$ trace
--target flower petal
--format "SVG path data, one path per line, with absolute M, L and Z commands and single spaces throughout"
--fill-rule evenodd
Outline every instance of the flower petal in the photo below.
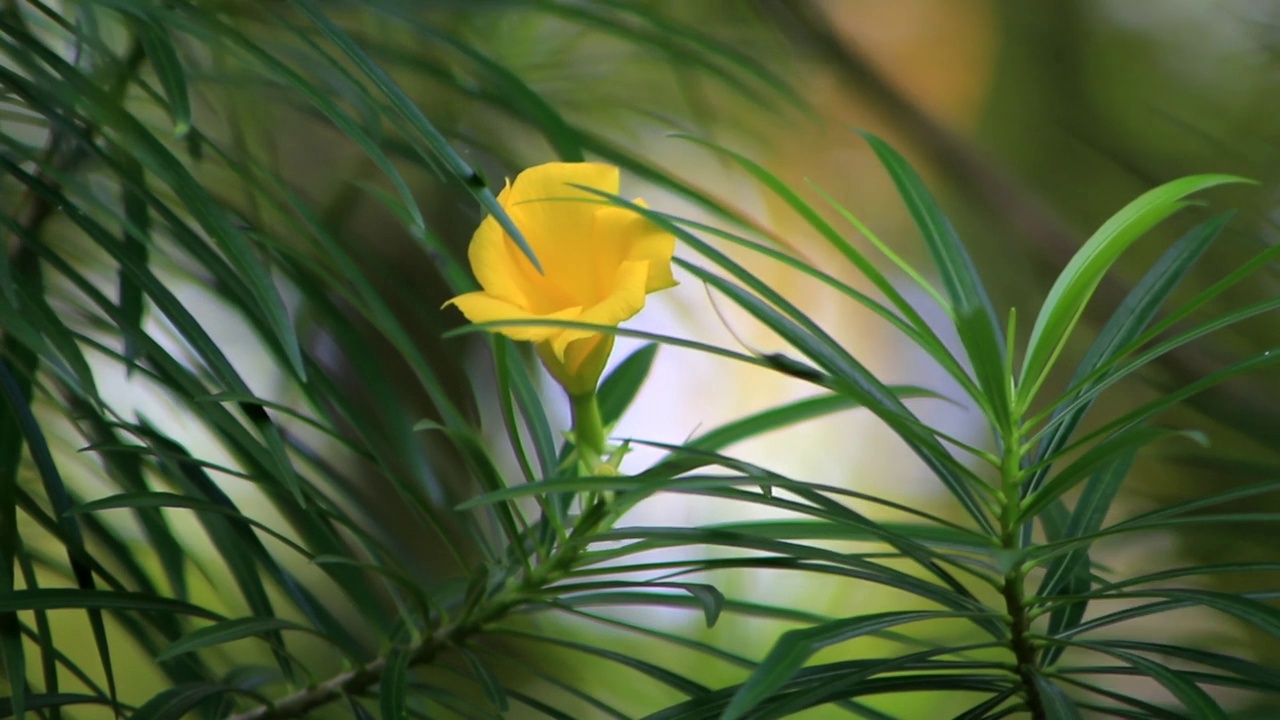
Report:
M 483 323 L 514 320 L 534 320 L 538 319 L 561 320 L 576 320 L 581 312 L 581 307 L 572 307 L 553 313 L 542 315 L 537 315 L 506 301 L 483 292 L 474 292 L 459 296 L 446 303 L 456 305 L 471 323 Z M 544 341 L 564 333 L 564 328 L 552 326 L 514 326 L 512 327 L 495 327 L 490 331 L 499 333 L 518 341 Z
M 531 274 L 536 272 L 528 261 L 522 266 L 507 246 L 514 244 L 495 218 L 491 216 L 484 219 L 474 234 L 468 249 L 468 259 L 474 274 L 484 291 L 494 297 L 524 308 L 530 308 L 537 289 Z
M 648 261 L 628 261 L 620 264 L 615 275 L 611 294 L 600 302 L 582 311 L 574 320 L 578 322 L 607 326 L 615 326 L 635 315 L 645 305 L 645 290 L 648 268 Z M 568 343 L 600 334 L 594 331 L 585 329 L 565 329 L 558 335 L 550 338 L 552 350 L 557 358 L 563 361 Z
M 649 293 L 672 287 L 678 284 L 672 273 L 671 262 L 676 242 L 675 237 L 632 209 L 608 206 L 597 211 L 595 234 L 602 238 L 610 238 L 610 244 L 619 243 L 616 252 L 619 256 L 612 262 L 635 261 L 645 261 L 649 263 L 645 292 Z M 632 202 L 642 207 L 648 207 L 641 198 Z
M 613 194 L 618 192 L 620 180 L 617 167 L 596 163 L 548 163 L 527 169 L 519 175 L 511 186 L 500 194 L 498 199 L 525 236 L 544 269 L 540 276 L 509 240 L 507 247 L 515 262 L 532 278 L 541 296 L 526 295 L 535 308 L 541 297 L 550 297 L 553 302 L 538 309 L 553 311 L 555 303 L 588 306 L 607 295 L 607 286 L 602 286 L 595 264 L 586 260 L 594 256 L 607 239 L 594 234 L 595 216 L 604 200 L 572 185 L 580 185 Z

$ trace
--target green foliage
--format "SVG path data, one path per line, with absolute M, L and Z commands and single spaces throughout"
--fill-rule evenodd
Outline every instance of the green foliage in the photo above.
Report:
M 777 718 L 808 710 L 868 718 L 896 717 L 894 699 L 946 694 L 957 718 L 1230 717 L 1241 697 L 1280 694 L 1280 673 L 1244 654 L 1130 634 L 1135 621 L 1173 623 L 1190 608 L 1214 612 L 1261 636 L 1280 637 L 1275 589 L 1220 590 L 1205 578 L 1270 576 L 1280 562 L 1240 560 L 1115 572 L 1098 559 L 1101 541 L 1280 521 L 1247 503 L 1280 490 L 1275 466 L 1261 463 L 1259 482 L 1125 516 L 1116 499 L 1148 445 L 1206 439 L 1199 430 L 1156 425 L 1160 413 L 1226 379 L 1275 367 L 1280 347 L 1228 364 L 1088 428 L 1082 421 L 1104 392 L 1181 346 L 1280 307 L 1268 297 L 1184 324 L 1275 261 L 1273 246 L 1180 305 L 1175 290 L 1229 222 L 1225 214 L 1198 224 L 1161 255 L 1089 343 L 1080 318 L 1121 252 L 1200 192 L 1239 178 L 1206 174 L 1158 186 L 1118 212 L 1081 249 L 1051 288 L 1024 344 L 1005 326 L 970 253 L 916 171 L 882 139 L 863 133 L 920 232 L 942 290 L 822 191 L 818 193 L 885 258 L 870 257 L 805 197 L 751 158 L 704 139 L 685 137 L 744 171 L 866 278 L 882 300 L 795 256 L 769 232 L 700 189 L 671 176 L 526 81 L 474 28 L 513 12 L 541 40 L 599 34 L 618 53 L 651 53 L 736 101 L 806 112 L 785 77 L 663 4 L 526 0 L 423 9 L 406 2 L 17 2 L 0 7 L 3 246 L 0 259 L 0 651 L 6 682 L 0 717 L 264 718 L 327 717 Z M 630 474 L 586 474 L 573 462 L 527 352 L 478 326 L 458 329 L 440 301 L 472 285 L 458 240 L 483 212 L 494 212 L 528 252 L 477 165 L 512 168 L 536 156 L 537 143 L 562 159 L 602 158 L 685 199 L 718 220 L 713 226 L 609 196 L 674 234 L 692 255 L 678 261 L 687 282 L 701 283 L 786 341 L 788 351 L 760 356 L 651 332 L 616 330 L 649 342 L 617 365 L 599 391 L 603 422 L 613 425 L 642 393 L 658 353 L 705 352 L 816 386 L 820 393 L 704 430 L 679 445 L 630 440 L 664 454 Z M 944 508 L 932 510 L 838 484 L 846 476 L 791 478 L 732 455 L 735 443 L 846 411 L 871 412 L 900 438 L 948 495 Z M 726 246 L 799 271 L 881 318 L 932 360 L 975 409 L 985 436 L 968 443 L 921 419 L 913 403 L 943 400 L 925 386 L 887 384 L 800 307 L 726 252 Z M 901 608 L 827 615 L 732 589 L 744 571 L 883 588 Z M 774 517 L 685 526 L 618 525 L 625 512 L 659 494 L 718 501 Z M 354 207 L 388 210 L 412 245 L 421 283 L 410 291 L 381 282 L 376 233 L 348 220 Z M 289 132 L 340 141 L 341 152 L 290 169 L 272 149 Z M 741 620 L 781 631 L 757 657 L 732 651 L 717 631 Z M 506 148 L 465 119 L 501 117 L 518 139 Z M 941 305 L 947 328 L 930 324 L 899 281 Z M 1164 689 L 1153 697 L 1117 690 L 1111 679 L 1143 679 Z M 351 174 L 335 189 L 307 185 L 319 171 Z M 665 609 L 696 617 L 704 628 L 664 626 Z

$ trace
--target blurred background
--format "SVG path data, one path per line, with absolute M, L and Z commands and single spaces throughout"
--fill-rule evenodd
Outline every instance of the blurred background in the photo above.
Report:
M 864 290 L 867 284 L 776 198 L 732 164 L 675 135 L 709 138 L 759 162 L 821 209 L 825 191 L 918 268 L 930 261 L 892 184 L 854 128 L 870 130 L 897 146 L 926 178 L 972 251 L 999 309 L 1016 307 L 1021 339 L 1058 271 L 1098 225 L 1142 191 L 1183 175 L 1212 172 L 1244 174 L 1259 185 L 1210 193 L 1210 207 L 1190 209 L 1134 247 L 1104 284 L 1085 322 L 1094 329 L 1159 253 L 1186 228 L 1227 207 L 1239 215 L 1177 297 L 1187 299 L 1277 239 L 1275 202 L 1280 170 L 1280 5 L 1266 0 L 1055 0 L 733 0 L 382 2 L 320 4 L 332 19 L 365 46 L 492 188 L 528 165 L 579 154 L 624 166 L 623 193 L 662 211 L 723 225 L 723 207 L 749 218 L 801 256 Z M 476 419 L 512 473 L 487 347 L 473 336 L 442 338 L 462 317 L 440 305 L 453 294 L 439 258 L 424 249 L 361 148 L 250 57 L 177 25 L 177 50 L 190 75 L 193 124 L 233 156 L 268 169 L 294 190 L 371 279 L 452 397 Z M 409 427 L 439 412 L 396 349 L 354 312 L 339 330 L 328 321 L 345 313 L 340 298 L 325 307 L 303 289 L 284 290 L 307 345 L 354 414 L 400 464 L 380 468 L 317 438 L 316 451 L 346 479 L 348 499 L 422 582 L 444 581 L 452 567 L 437 539 L 386 485 L 386 473 L 405 473 L 447 506 L 475 494 L 450 447 Z M 1165 416 L 1168 424 L 1204 429 L 1212 443 L 1204 449 L 1167 443 L 1144 455 L 1116 510 L 1120 515 L 1280 472 L 1280 377 L 1255 375 L 1215 387 Z M 468 193 L 404 150 L 394 117 L 353 90 L 344 64 L 311 62 L 313 34 L 292 30 L 299 16 L 282 3 L 213 2 L 224 21 L 296 68 L 371 128 L 401 168 L 432 234 L 459 259 L 482 214 Z M 795 478 L 847 486 L 948 515 L 947 497 L 895 437 L 868 414 L 851 412 L 759 438 L 732 452 Z M 675 348 L 662 348 L 646 386 L 613 435 L 667 443 L 813 391 L 799 380 Z M 923 355 L 868 312 L 776 264 L 737 251 L 732 254 L 800 305 L 887 382 L 922 385 L 959 397 Z M 300 401 L 257 334 L 186 258 L 155 250 L 154 260 L 258 395 L 289 405 Z M 1107 395 L 1089 418 L 1093 424 L 1278 342 L 1280 325 L 1273 314 L 1222 332 L 1161 359 L 1143 378 Z M 748 352 L 787 352 L 783 344 L 687 276 L 680 287 L 661 294 L 627 327 L 693 338 Z M 1187 533 L 1101 546 L 1106 571 L 1198 561 L 1275 558 L 1280 539 L 1241 526 L 1230 533 Z M 203 459 L 237 466 L 216 438 L 144 378 L 95 358 L 101 389 L 118 414 L 149 418 Z M 901 606 L 902 597 L 874 587 L 721 575 L 728 595 L 831 614 Z M 563 647 L 523 646 L 517 661 L 559 664 L 570 681 L 636 712 L 663 707 L 679 695 Z M 216 154 L 187 156 L 204 187 L 238 212 L 240 221 L 289 245 L 292 232 Z M 675 610 L 643 621 L 758 657 L 788 624 L 730 617 L 706 631 L 697 612 Z M 1275 664 L 1280 648 L 1214 614 L 1194 613 L 1176 627 L 1150 627 L 1153 638 L 1209 644 Z M 603 638 L 713 687 L 740 677 L 596 621 L 564 627 L 565 638 Z M 743 508 L 665 495 L 641 504 L 623 524 L 684 525 L 742 518 Z M 970 443 L 990 445 L 976 412 L 945 401 L 912 401 L 922 417 Z M 941 717 L 952 697 L 886 699 L 880 709 L 899 717 Z M 1227 298 L 1238 305 L 1277 294 L 1280 280 L 1272 266 Z M 78 491 L 86 499 L 108 494 L 68 431 L 66 463 L 82 462 Z M 9 114 L 0 129 L 12 142 L 38 148 L 47 130 Z M 52 242 L 77 247 L 74 229 L 54 212 L 40 230 Z M 139 669 L 126 699 L 154 694 L 160 675 Z M 253 485 L 229 476 L 220 480 L 228 495 L 253 503 Z M 197 563 L 210 548 L 197 529 L 179 527 Z M 131 89 L 125 102 L 143 118 L 156 98 Z M 623 468 L 640 469 L 660 454 L 638 446 Z M 861 248 L 871 248 L 834 210 L 828 218 Z M 619 338 L 614 364 L 641 343 Z M 921 292 L 918 304 L 927 317 L 944 318 Z M 1163 696 L 1141 683 L 1122 686 L 1125 692 Z M 298 566 L 296 572 L 324 587 L 319 571 Z M 117 3 L 95 4 L 106 26 Z M 147 322 L 156 336 L 173 333 L 153 316 Z M 19 188 L 8 186 L 5 207 L 19 203 Z M 547 403 L 561 403 L 553 385 L 543 383 Z M 602 617 L 634 622 L 636 613 L 609 612 Z M 223 571 L 206 568 L 210 592 Z M 578 717 L 605 717 L 584 704 Z M 278 522 L 265 504 L 259 519 Z

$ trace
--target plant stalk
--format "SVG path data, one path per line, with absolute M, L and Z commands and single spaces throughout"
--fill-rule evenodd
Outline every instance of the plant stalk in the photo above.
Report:
M 606 439 L 596 394 L 591 392 L 570 396 L 574 439 L 582 458 L 592 461 L 589 465 L 593 466 L 605 453 Z
M 431 662 L 441 650 L 462 645 L 468 638 L 529 600 L 539 590 L 557 581 L 586 547 L 588 539 L 610 516 L 604 503 L 596 503 L 587 508 L 579 518 L 567 541 L 559 545 L 544 563 L 525 571 L 521 580 L 501 590 L 486 603 L 481 603 L 463 612 L 458 622 L 441 627 L 420 642 L 413 650 L 409 664 L 415 666 Z M 307 716 L 310 711 L 346 696 L 355 696 L 379 684 L 386 667 L 386 657 L 378 657 L 360 668 L 339 674 L 273 702 L 237 714 L 226 716 L 223 720 L 277 720 Z
M 1026 571 L 1022 562 L 1018 560 L 1005 574 L 1001 592 L 1004 599 L 1011 632 L 1010 645 L 1016 661 L 1017 671 L 1028 710 L 1033 720 L 1048 720 L 1045 704 L 1036 681 L 1037 673 L 1037 656 L 1036 649 L 1030 637 L 1031 619 L 1025 604 L 1025 591 Z M 1022 524 L 1018 518 L 1021 500 L 1023 439 L 1020 430 L 1021 424 L 1015 420 L 1004 436 L 1001 470 L 1001 494 L 1003 505 L 1000 521 L 1002 549 L 1011 552 L 1022 550 Z

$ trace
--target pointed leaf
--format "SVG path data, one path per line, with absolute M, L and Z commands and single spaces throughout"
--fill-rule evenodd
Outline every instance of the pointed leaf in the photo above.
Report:
M 966 617 L 966 614 L 931 611 L 907 611 L 878 613 L 832 621 L 815 627 L 789 631 L 782 636 L 746 682 L 739 688 L 721 717 L 725 720 L 737 720 L 748 717 L 753 709 L 794 677 L 808 659 L 821 648 L 844 642 L 892 627 L 921 621 L 946 618 Z
M 1110 267 L 1131 244 L 1162 221 L 1187 204 L 1184 199 L 1187 195 L 1223 184 L 1253 182 L 1244 178 L 1227 175 L 1200 175 L 1172 181 L 1149 191 L 1127 205 L 1106 222 L 1080 249 L 1055 281 L 1037 317 L 1029 340 L 1019 380 L 1019 404 L 1024 407 L 1029 405 L 1070 336 L 1092 294 Z
M 607 427 L 617 422 L 634 399 L 643 383 L 647 377 L 659 347 L 658 343 L 648 343 L 631 354 L 614 368 L 603 380 L 597 394 L 602 422 Z
M 209 647 L 259 635 L 276 633 L 281 630 L 296 630 L 315 633 L 310 627 L 278 618 L 256 617 L 248 617 L 229 620 L 199 629 L 188 634 L 167 646 L 156 658 L 156 662 L 163 662 L 185 653 L 193 652 Z
M 943 284 L 952 306 L 953 320 L 978 382 L 989 402 L 987 407 L 997 428 L 1009 428 L 1012 421 L 1009 411 L 1009 372 L 1005 367 L 1005 339 L 994 308 L 970 256 L 951 225 L 917 174 L 900 154 L 882 140 L 868 133 L 860 131 L 889 173 L 924 239 L 942 276 Z

